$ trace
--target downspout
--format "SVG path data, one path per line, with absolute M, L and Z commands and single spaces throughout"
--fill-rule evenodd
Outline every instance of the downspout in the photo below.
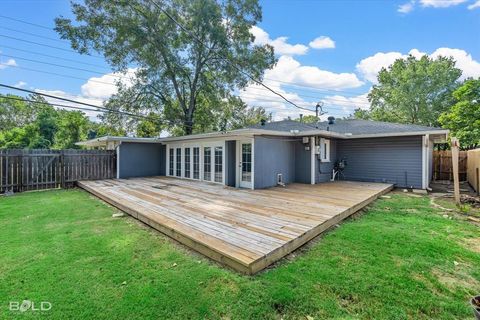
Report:
M 310 143 L 311 161 L 311 183 L 312 185 L 315 184 L 315 144 L 315 137 L 313 136 L 311 137 L 310 138 Z

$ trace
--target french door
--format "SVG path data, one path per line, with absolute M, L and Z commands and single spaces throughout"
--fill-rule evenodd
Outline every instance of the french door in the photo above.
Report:
M 224 142 L 219 143 L 208 143 L 196 145 L 187 145 L 181 146 L 173 145 L 169 146 L 167 165 L 168 166 L 167 175 L 176 177 L 206 181 L 220 183 L 224 183 L 225 160 L 224 157 Z
M 238 146 L 238 153 L 240 157 L 239 162 L 239 186 L 243 188 L 252 188 L 252 143 L 248 141 L 239 141 Z

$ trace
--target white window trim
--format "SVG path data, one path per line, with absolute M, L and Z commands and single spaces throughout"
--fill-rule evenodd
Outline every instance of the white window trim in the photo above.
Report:
M 320 141 L 320 154 L 321 162 L 329 162 L 331 161 L 330 157 L 330 153 L 331 147 L 330 148 L 331 142 L 330 144 L 330 139 L 321 138 Z M 324 146 L 325 144 L 325 148 L 323 148 Z
M 208 182 L 225 185 L 225 174 L 226 170 L 225 165 L 226 157 L 225 148 L 225 140 L 215 141 L 211 141 L 198 142 L 200 141 L 169 144 L 166 147 L 167 152 L 166 161 L 167 162 L 166 169 L 166 176 L 185 179 Z M 215 147 L 222 147 L 222 182 L 216 182 L 215 180 Z M 211 147 L 211 174 L 210 176 L 211 180 L 204 180 L 204 147 Z M 199 147 L 199 179 L 193 179 L 193 148 Z M 190 148 L 190 178 L 185 177 L 185 148 Z M 182 158 L 181 167 L 181 176 L 176 176 L 176 160 L 177 156 L 176 151 L 177 148 L 181 148 L 181 154 Z M 170 175 L 170 149 L 174 149 L 173 154 L 174 159 L 173 164 L 174 166 L 173 175 Z

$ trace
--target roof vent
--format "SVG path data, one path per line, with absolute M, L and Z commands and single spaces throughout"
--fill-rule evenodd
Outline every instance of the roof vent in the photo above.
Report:
M 266 119 L 261 118 L 263 119 L 260 120 L 261 126 L 265 126 L 266 122 Z
M 335 124 L 335 117 L 331 116 L 329 116 L 328 119 L 328 124 L 331 125 Z

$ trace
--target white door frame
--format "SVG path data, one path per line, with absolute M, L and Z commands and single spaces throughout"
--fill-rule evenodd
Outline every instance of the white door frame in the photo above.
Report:
M 236 187 L 254 189 L 254 139 L 243 139 L 241 140 L 236 140 Z M 242 166 L 241 162 L 242 156 L 242 144 L 251 144 L 251 182 L 242 182 L 241 178 L 242 176 Z

